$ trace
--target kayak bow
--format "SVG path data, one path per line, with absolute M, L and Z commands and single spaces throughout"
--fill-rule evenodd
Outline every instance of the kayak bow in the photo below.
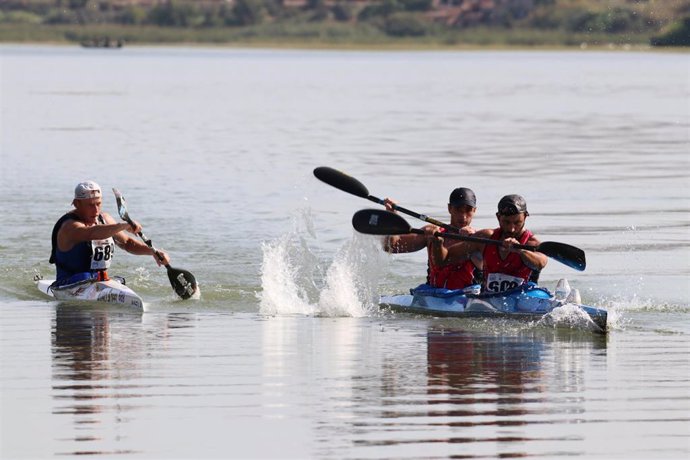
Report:
M 104 281 L 87 280 L 56 288 L 52 287 L 54 280 L 47 280 L 39 279 L 37 282 L 37 287 L 39 291 L 48 296 L 57 300 L 63 301 L 93 303 L 103 303 L 116 306 L 130 308 L 137 311 L 142 311 L 144 307 L 143 301 L 140 296 L 124 284 L 115 279 Z

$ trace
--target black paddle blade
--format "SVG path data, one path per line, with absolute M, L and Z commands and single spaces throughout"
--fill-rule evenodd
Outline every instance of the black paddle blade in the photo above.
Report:
M 176 294 L 183 299 L 188 299 L 194 295 L 198 290 L 198 285 L 194 276 L 188 271 L 167 266 L 167 272 L 169 280 Z
M 536 250 L 570 267 L 579 271 L 584 271 L 586 267 L 586 260 L 584 251 L 578 248 L 567 244 L 556 242 L 547 242 L 549 241 L 540 243 Z
M 120 193 L 118 189 L 114 188 L 112 190 L 116 198 L 118 213 L 122 219 L 128 222 L 130 221 L 127 210 L 124 196 Z
M 405 219 L 398 215 L 389 211 L 372 209 L 359 210 L 353 215 L 352 222 L 353 226 L 357 232 L 374 235 L 398 235 L 411 233 L 411 228 L 409 224 Z
M 313 172 L 315 177 L 324 182 L 334 187 L 351 194 L 364 198 L 368 198 L 369 194 L 368 189 L 360 182 L 356 179 L 338 170 L 328 167 L 323 166 L 315 168 Z

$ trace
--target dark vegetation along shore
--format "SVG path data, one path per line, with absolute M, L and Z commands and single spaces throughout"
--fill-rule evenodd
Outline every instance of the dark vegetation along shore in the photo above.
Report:
M 480 46 L 607 47 L 690 47 L 690 0 L 196 0 L 0 0 L 0 42 L 26 42 L 77 43 L 93 47 L 120 47 L 125 44 L 188 43 L 242 45 L 368 47 L 476 47 Z

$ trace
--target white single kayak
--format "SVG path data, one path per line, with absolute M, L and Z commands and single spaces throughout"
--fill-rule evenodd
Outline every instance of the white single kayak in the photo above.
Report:
M 129 308 L 136 310 L 143 310 L 143 301 L 140 296 L 124 284 L 114 278 L 106 281 L 100 281 L 88 280 L 55 288 L 51 287 L 55 280 L 44 280 L 42 279 L 37 281 L 37 288 L 46 295 L 61 301 L 94 302 Z

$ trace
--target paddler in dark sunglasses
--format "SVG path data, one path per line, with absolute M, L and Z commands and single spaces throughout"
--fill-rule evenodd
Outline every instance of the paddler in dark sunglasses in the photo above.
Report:
M 414 252 L 426 248 L 429 256 L 427 274 L 427 284 L 433 288 L 462 289 L 479 284 L 477 278 L 481 276 L 482 262 L 480 252 L 473 257 L 467 258 L 454 263 L 440 265 L 432 262 L 430 243 L 425 235 L 417 234 L 403 234 L 405 235 L 388 236 L 384 241 L 384 250 L 391 253 L 405 253 Z M 459 228 L 461 234 L 470 235 L 474 233 L 471 223 L 476 211 L 476 196 L 470 188 L 459 187 L 452 191 L 449 198 L 448 209 L 450 216 L 450 225 Z M 395 212 L 393 207 L 394 201 L 386 197 L 384 201 L 387 210 Z M 448 239 L 443 242 L 445 249 L 459 243 L 457 240 Z M 426 225 L 425 229 L 429 228 L 441 232 L 446 231 L 433 225 Z
M 499 202 L 497 216 L 499 228 L 479 230 L 474 235 L 499 241 L 501 245 L 472 242 L 462 242 L 449 247 L 444 244 L 444 239 L 433 235 L 437 228 L 424 228 L 431 243 L 431 257 L 437 265 L 454 264 L 469 259 L 477 252 L 482 253 L 484 278 L 483 291 L 493 293 L 508 291 L 528 282 L 534 271 L 541 271 L 547 264 L 547 257 L 543 253 L 516 248 L 516 244 L 531 245 L 539 245 L 539 241 L 525 226 L 528 213 L 525 199 L 521 195 L 505 195 Z

